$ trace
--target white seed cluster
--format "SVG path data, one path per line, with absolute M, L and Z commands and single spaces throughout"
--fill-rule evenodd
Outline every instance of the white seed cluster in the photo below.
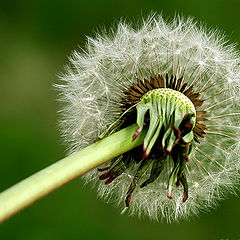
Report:
M 185 83 L 193 84 L 195 92 L 201 92 L 200 99 L 207 99 L 198 111 L 208 111 L 204 117 L 208 120 L 200 123 L 206 124 L 205 137 L 200 139 L 201 143 L 195 143 L 186 171 L 189 188 L 189 199 L 182 204 L 182 188 L 174 188 L 173 193 L 173 200 L 168 199 L 166 194 L 167 182 L 167 174 L 171 171 L 172 165 L 170 159 L 163 172 L 156 181 L 141 189 L 137 187 L 133 194 L 130 206 L 127 210 L 130 214 L 146 215 L 153 219 L 165 219 L 169 221 L 185 218 L 192 214 L 196 215 L 201 210 L 205 210 L 214 206 L 218 200 L 222 198 L 224 193 L 233 191 L 239 178 L 238 173 L 240 166 L 240 111 L 239 107 L 240 85 L 240 61 L 239 54 L 233 45 L 227 45 L 223 36 L 214 30 L 209 30 L 189 18 L 176 17 L 171 21 L 167 22 L 160 16 L 154 15 L 143 21 L 142 25 L 135 27 L 131 24 L 120 21 L 116 29 L 111 29 L 108 33 L 98 34 L 93 38 L 88 38 L 85 50 L 75 51 L 70 59 L 70 64 L 58 85 L 60 92 L 60 98 L 65 104 L 61 112 L 62 116 L 60 124 L 64 138 L 70 145 L 70 152 L 74 152 L 92 143 L 120 114 L 121 92 L 125 91 L 136 81 L 136 74 L 139 79 L 148 78 L 153 74 L 173 75 L 177 77 L 183 76 Z M 133 178 L 136 169 L 129 169 L 107 186 L 98 180 L 99 173 L 95 170 L 86 175 L 86 179 L 95 183 L 98 187 L 98 194 L 108 201 L 116 202 L 124 209 L 124 202 L 128 188 Z M 145 180 L 149 173 L 145 173 Z

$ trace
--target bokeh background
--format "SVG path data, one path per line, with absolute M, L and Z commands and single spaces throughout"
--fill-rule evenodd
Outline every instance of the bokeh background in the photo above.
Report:
M 20 0 L 0 1 L 0 159 L 0 191 L 59 159 L 65 157 L 65 147 L 60 137 L 57 124 L 58 119 L 57 112 L 61 106 L 56 100 L 57 94 L 52 85 L 57 82 L 57 76 L 63 69 L 71 52 L 79 46 L 84 46 L 85 36 L 89 35 L 93 36 L 95 31 L 103 26 L 109 27 L 123 16 L 129 19 L 135 19 L 140 16 L 145 16 L 152 10 L 162 12 L 165 17 L 172 16 L 177 12 L 192 16 L 196 19 L 223 30 L 229 37 L 229 42 L 240 42 L 239 14 L 240 2 L 231 0 L 204 0 L 198 1 L 182 0 L 123 0 L 119 1 L 99 0 L 84 1 L 80 0 L 38 0 L 32 1 Z M 77 179 L 46 197 L 27 209 L 0 225 L 0 239 L 7 240 L 46 240 L 51 239 L 66 240 L 89 239 L 139 240 L 144 239 L 240 239 L 239 217 L 240 213 L 240 197 L 234 196 L 228 196 L 227 200 L 221 202 L 218 208 L 208 213 L 202 213 L 199 217 L 173 224 L 151 222 L 147 219 L 140 220 L 126 215 L 120 215 L 120 210 L 97 198 L 95 190 L 85 185 L 81 179 Z

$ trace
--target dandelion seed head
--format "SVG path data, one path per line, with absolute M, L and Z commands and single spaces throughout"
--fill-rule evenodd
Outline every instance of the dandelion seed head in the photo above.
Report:
M 234 191 L 238 179 L 240 148 L 240 111 L 239 107 L 240 71 L 240 58 L 235 46 L 227 43 L 225 37 L 217 31 L 201 26 L 191 18 L 185 18 L 177 16 L 170 21 L 166 21 L 159 15 L 155 15 L 143 20 L 140 26 L 134 27 L 130 24 L 120 21 L 116 29 L 111 29 L 110 33 L 98 34 L 93 38 L 88 37 L 86 46 L 84 50 L 75 51 L 70 58 L 70 66 L 66 68 L 66 73 L 61 76 L 61 82 L 58 86 L 60 93 L 60 99 L 66 104 L 61 111 L 62 119 L 60 124 L 63 136 L 70 146 L 70 153 L 75 152 L 92 143 L 111 124 L 121 116 L 121 110 L 122 92 L 126 91 L 139 78 L 148 78 L 152 74 L 172 75 L 178 78 L 182 77 L 188 86 L 193 85 L 193 90 L 200 93 L 200 99 L 208 99 L 199 107 L 199 111 L 207 111 L 204 122 L 206 129 L 200 143 L 194 142 L 194 146 L 186 167 L 186 173 L 188 180 L 189 196 L 187 201 L 182 204 L 182 187 L 174 188 L 173 199 L 168 199 L 166 193 L 168 185 L 167 178 L 174 165 L 170 162 L 164 166 L 163 173 L 153 182 L 144 188 L 136 187 L 132 197 L 131 206 L 126 210 L 124 205 L 126 194 L 136 171 L 137 166 L 128 169 L 114 180 L 114 184 L 106 185 L 98 180 L 99 174 L 95 169 L 84 177 L 97 185 L 98 194 L 109 202 L 117 203 L 124 211 L 134 215 L 145 216 L 156 220 L 165 219 L 170 222 L 198 214 L 202 211 L 210 209 L 228 192 Z M 146 179 L 151 175 L 149 170 L 142 175 Z

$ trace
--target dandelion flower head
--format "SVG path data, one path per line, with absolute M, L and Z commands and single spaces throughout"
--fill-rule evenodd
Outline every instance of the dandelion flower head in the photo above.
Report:
M 137 124 L 136 133 L 132 136 L 133 140 L 138 137 L 143 128 L 148 128 L 143 145 L 120 156 L 98 169 L 93 170 L 85 176 L 86 180 L 95 183 L 99 195 L 108 201 L 116 203 L 127 212 L 141 216 L 145 215 L 155 220 L 164 219 L 171 221 L 197 214 L 212 207 L 228 192 L 234 191 L 238 178 L 239 165 L 240 127 L 239 91 L 240 81 L 239 54 L 233 45 L 227 44 L 224 36 L 217 31 L 209 30 L 190 18 L 176 17 L 166 22 L 160 15 L 151 15 L 136 27 L 123 21 L 119 22 L 116 28 L 87 39 L 86 49 L 74 52 L 70 59 L 71 63 L 58 86 L 62 99 L 65 103 L 62 113 L 61 129 L 65 139 L 70 145 L 70 152 L 75 152 L 92 143 L 104 133 L 108 134 L 131 124 Z

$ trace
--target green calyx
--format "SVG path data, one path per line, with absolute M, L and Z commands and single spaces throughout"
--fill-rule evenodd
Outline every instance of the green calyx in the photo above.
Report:
M 132 164 L 130 160 L 132 159 L 136 164 L 140 163 L 127 193 L 126 202 L 127 208 L 130 203 L 132 194 L 137 184 L 141 179 L 146 171 L 151 168 L 150 176 L 139 186 L 142 188 L 155 181 L 162 172 L 167 161 L 171 160 L 173 164 L 169 173 L 167 197 L 171 199 L 174 184 L 183 186 L 183 203 L 188 199 L 188 186 L 185 172 L 186 164 L 189 158 L 193 145 L 194 134 L 193 130 L 196 122 L 196 111 L 194 106 L 190 99 L 181 92 L 168 88 L 159 88 L 149 91 L 141 97 L 139 102 L 129 108 L 104 132 L 99 136 L 101 138 L 112 133 L 136 120 L 137 128 L 131 140 L 135 141 L 140 135 L 144 138 L 143 142 L 143 154 L 138 152 L 131 151 L 124 154 L 121 159 L 117 159 L 118 163 L 107 168 L 99 169 L 99 171 L 103 171 L 110 170 L 99 176 L 100 180 L 107 179 L 105 183 L 108 184 L 121 174 Z M 141 133 L 145 132 L 143 137 Z
M 144 159 L 148 158 L 149 162 L 154 156 L 158 156 L 162 170 L 164 162 L 160 159 L 167 159 L 167 156 L 171 156 L 174 164 L 169 177 L 167 197 L 171 199 L 172 197 L 172 193 L 173 185 L 179 186 L 181 182 L 183 189 L 183 203 L 188 199 L 188 186 L 185 171 L 186 162 L 189 160 L 188 156 L 191 152 L 193 139 L 194 139 L 193 129 L 196 121 L 196 111 L 194 106 L 190 99 L 182 93 L 172 89 L 166 88 L 159 88 L 150 91 L 144 95 L 142 97 L 136 107 L 137 113 L 137 124 L 138 128 L 133 136 L 134 141 L 147 124 L 148 128 L 143 143 Z M 150 154 L 155 146 L 155 150 L 150 156 Z M 151 176 L 155 177 L 152 173 Z
M 138 129 L 133 137 L 133 141 L 138 136 L 144 127 L 146 123 L 146 113 L 149 112 L 148 126 L 148 130 L 144 139 L 143 149 L 146 157 L 150 154 L 151 150 L 161 134 L 161 140 L 162 150 L 168 153 L 172 151 L 173 147 L 180 138 L 186 143 L 190 143 L 193 139 L 194 135 L 192 130 L 194 127 L 196 119 L 196 111 L 194 106 L 190 99 L 180 92 L 172 89 L 166 88 L 159 88 L 150 91 L 143 95 L 136 107 L 137 113 L 137 121 Z M 183 129 L 179 129 L 181 124 L 187 116 L 190 116 L 186 123 L 184 123 L 188 126 L 182 126 Z M 184 135 L 184 128 L 187 128 Z

